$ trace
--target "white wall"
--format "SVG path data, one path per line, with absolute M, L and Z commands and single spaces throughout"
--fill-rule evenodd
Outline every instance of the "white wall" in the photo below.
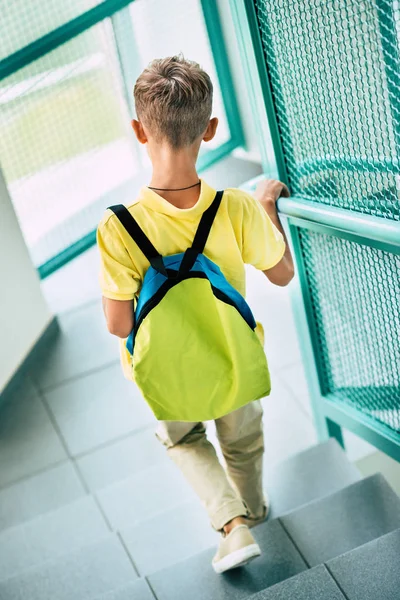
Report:
M 51 320 L 52 315 L 44 300 L 36 270 L 32 263 L 21 233 L 19 226 L 1 171 L 0 172 L 0 392 L 24 360 Z

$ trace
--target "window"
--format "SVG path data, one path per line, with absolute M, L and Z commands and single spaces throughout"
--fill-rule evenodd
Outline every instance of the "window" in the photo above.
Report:
M 159 0 L 110 0 L 100 3 L 93 0 L 74 0 L 66 4 L 52 0 L 39 4 L 38 0 L 18 1 L 6 15 L 7 35 L 0 41 L 0 56 L 6 57 L 0 62 L 0 123 L 2 134 L 0 141 L 0 161 L 23 232 L 34 261 L 43 277 L 95 243 L 95 228 L 106 206 L 134 198 L 139 188 L 146 181 L 147 155 L 135 140 L 129 124 L 133 114 L 132 90 L 135 79 L 152 58 L 180 53 L 196 60 L 211 74 L 215 87 L 214 114 L 220 118 L 219 133 L 211 145 L 201 151 L 200 168 L 220 158 L 242 143 L 242 135 L 222 39 L 218 32 L 218 15 L 214 6 L 207 2 L 176 0 L 166 3 Z

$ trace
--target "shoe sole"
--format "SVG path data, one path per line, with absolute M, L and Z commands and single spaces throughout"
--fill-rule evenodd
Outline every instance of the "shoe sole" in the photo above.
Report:
M 258 544 L 252 544 L 247 547 L 234 551 L 219 561 L 212 564 L 214 570 L 218 575 L 226 571 L 243 566 L 247 564 L 253 560 L 261 555 L 261 550 Z

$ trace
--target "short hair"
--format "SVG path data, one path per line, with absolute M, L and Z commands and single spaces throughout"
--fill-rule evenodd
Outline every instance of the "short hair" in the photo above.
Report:
M 142 73 L 137 80 L 134 89 L 134 95 L 137 117 L 151 132 L 158 141 L 167 140 L 172 147 L 176 149 L 190 145 L 206 130 L 211 114 L 212 108 L 213 86 L 209 75 L 195 62 L 186 59 L 181 55 L 153 60 Z

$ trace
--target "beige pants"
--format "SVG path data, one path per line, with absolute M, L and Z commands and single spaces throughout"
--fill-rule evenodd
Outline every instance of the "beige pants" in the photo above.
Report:
M 264 450 L 261 403 L 256 401 L 215 421 L 218 438 L 226 464 L 227 472 L 221 466 L 214 447 L 206 436 L 206 430 L 203 423 L 195 423 L 164 421 L 160 422 L 156 435 L 166 447 L 170 456 L 179 467 L 197 494 L 208 513 L 212 526 L 217 530 L 221 530 L 226 523 L 235 517 L 242 516 L 260 517 L 263 513 L 264 503 L 262 484 L 262 466 Z

